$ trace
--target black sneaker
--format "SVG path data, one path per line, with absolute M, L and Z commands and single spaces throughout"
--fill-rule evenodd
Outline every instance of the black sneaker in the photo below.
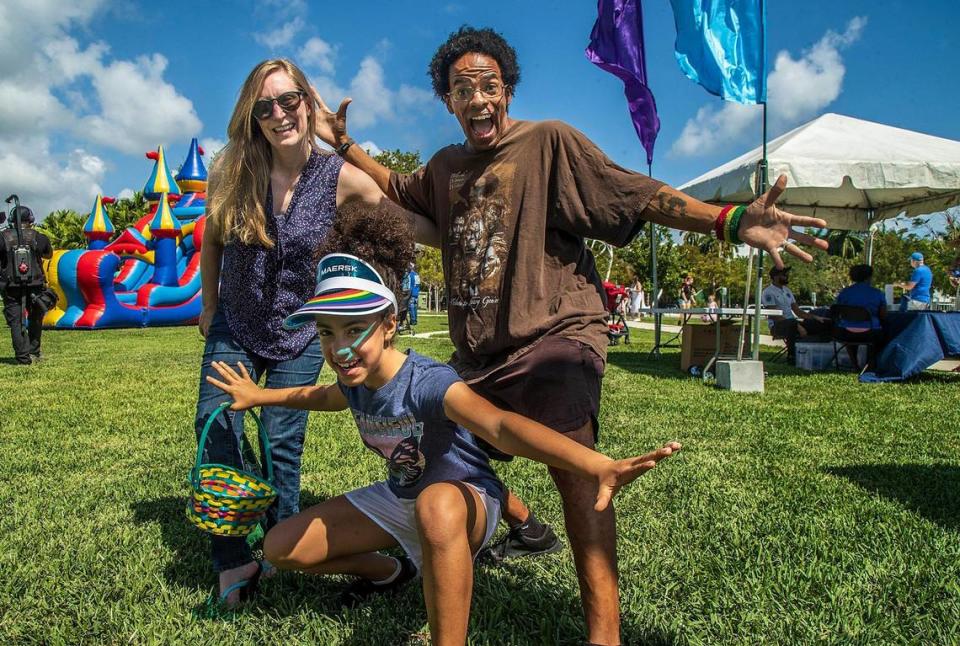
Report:
M 382 594 L 393 594 L 400 590 L 404 585 L 418 576 L 418 569 L 406 555 L 394 557 L 400 562 L 401 571 L 391 583 L 378 584 L 368 579 L 361 578 L 347 586 L 340 596 L 341 605 L 348 608 L 354 608 L 372 596 Z
M 525 556 L 535 556 L 557 552 L 561 549 L 562 545 L 549 524 L 543 524 L 543 534 L 537 537 L 530 537 L 523 534 L 519 527 L 512 529 L 498 541 L 484 548 L 479 556 L 481 559 L 495 563 L 499 563 L 505 560 Z

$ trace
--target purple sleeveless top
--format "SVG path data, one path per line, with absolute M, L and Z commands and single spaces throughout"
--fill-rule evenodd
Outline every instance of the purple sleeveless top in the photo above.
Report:
M 274 215 L 272 195 L 268 188 L 265 206 L 267 235 L 276 242 L 274 248 L 268 249 L 258 244 L 244 244 L 235 240 L 224 246 L 221 273 L 219 303 L 234 338 L 248 350 L 264 358 L 275 360 L 287 360 L 297 357 L 316 335 L 315 326 L 310 324 L 293 331 L 284 329 L 281 322 L 314 295 L 317 263 L 315 252 L 332 225 L 336 210 L 336 184 L 344 161 L 335 154 L 312 151 L 295 187 L 286 214 Z

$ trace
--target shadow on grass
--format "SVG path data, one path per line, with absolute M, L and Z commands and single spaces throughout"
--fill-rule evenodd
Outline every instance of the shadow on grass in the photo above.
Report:
M 866 490 L 874 492 L 886 498 L 894 500 L 931 521 L 947 529 L 960 532 L 960 497 L 957 493 L 960 489 L 960 466 L 947 464 L 931 465 L 909 464 L 878 464 L 824 468 L 825 472 L 848 479 Z
M 689 380 L 693 379 L 685 372 L 680 370 L 679 363 L 680 355 L 675 352 L 664 352 L 659 359 L 654 357 L 650 354 L 649 345 L 635 345 L 608 348 L 607 360 L 608 364 L 633 373 L 654 376 L 660 378 L 679 380 Z
M 159 499 L 137 501 L 131 505 L 135 522 L 143 524 L 159 524 L 163 544 L 173 553 L 173 557 L 165 572 L 165 577 L 168 582 L 192 590 L 206 589 L 214 583 L 215 579 L 210 566 L 210 549 L 208 535 L 191 525 L 185 516 L 186 497 L 167 496 Z M 328 496 L 304 490 L 301 494 L 301 509 L 323 502 Z
M 608 364 L 635 374 L 642 374 L 664 379 L 696 381 L 700 378 L 691 377 L 687 372 L 680 370 L 680 354 L 674 351 L 666 351 L 658 358 L 653 357 L 650 353 L 649 345 L 643 346 L 626 346 L 622 349 L 612 349 L 608 351 Z M 764 363 L 764 370 L 768 376 L 811 374 L 800 370 L 782 360 L 773 361 L 776 351 L 760 353 L 760 358 Z M 749 355 L 744 358 L 749 359 Z
M 470 638 L 477 643 L 534 643 L 583 644 L 584 632 L 579 598 L 573 591 L 536 576 L 537 567 L 523 561 L 499 566 L 485 565 L 475 569 Z M 281 572 L 278 577 L 264 582 L 254 603 L 243 605 L 237 612 L 207 620 L 222 621 L 241 616 L 266 618 L 298 615 L 306 609 L 330 617 L 336 617 L 350 628 L 342 644 L 351 645 L 418 643 L 427 621 L 420 583 L 416 581 L 395 596 L 375 599 L 353 610 L 346 610 L 339 604 L 339 596 L 349 579 L 338 576 L 312 576 Z M 135 503 L 131 506 L 137 523 L 159 525 L 162 541 L 173 554 L 164 574 L 167 581 L 191 591 L 209 592 L 215 588 L 216 579 L 210 568 L 208 538 L 183 517 L 187 498 L 170 496 Z M 672 645 L 674 639 L 629 616 L 623 616 L 624 644 Z M 328 499 L 324 494 L 305 491 L 301 495 L 301 509 Z
M 26 366 L 33 365 L 30 363 L 21 363 L 14 358 L 10 357 L 0 358 L 0 365 L 22 366 Z

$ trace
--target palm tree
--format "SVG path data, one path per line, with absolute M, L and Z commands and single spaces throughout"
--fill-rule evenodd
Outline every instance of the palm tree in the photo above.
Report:
M 36 228 L 42 232 L 49 238 L 52 246 L 57 249 L 81 249 L 87 247 L 87 240 L 83 233 L 85 218 L 77 212 L 67 209 L 60 209 L 49 214 Z
M 853 260 L 863 253 L 865 245 L 864 233 L 845 230 L 831 230 L 826 234 L 828 245 L 827 254 L 833 256 L 838 256 L 845 260 Z

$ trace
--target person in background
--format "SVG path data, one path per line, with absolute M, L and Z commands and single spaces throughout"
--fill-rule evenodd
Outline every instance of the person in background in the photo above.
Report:
M 34 215 L 27 206 L 16 206 L 11 213 L 11 226 L 3 231 L 0 246 L 0 291 L 2 295 L 4 316 L 10 329 L 16 364 L 29 365 L 42 359 L 41 349 L 42 321 L 48 308 L 41 296 L 45 290 L 46 282 L 40 259 L 51 259 L 53 252 L 51 244 L 47 236 L 33 228 Z M 15 251 L 18 247 L 27 247 L 28 255 L 17 258 Z M 17 231 L 16 220 L 20 222 L 20 236 Z M 28 324 L 24 327 L 24 314 Z
M 693 284 L 695 283 L 692 274 L 684 274 L 678 293 L 678 302 L 681 309 L 689 309 L 695 305 L 695 300 Z
M 415 265 L 412 261 L 409 265 L 408 271 L 403 278 L 405 285 L 405 291 L 409 291 L 408 306 L 408 320 L 411 327 L 416 326 L 418 321 L 418 302 L 421 283 L 419 273 L 415 270 Z
M 708 297 L 706 305 L 708 313 L 701 315 L 701 320 L 708 323 L 715 323 L 718 319 L 718 314 L 716 313 L 719 307 L 715 293 L 711 293 Z
M 913 252 L 909 259 L 910 264 L 913 269 L 909 281 L 897 283 L 905 292 L 901 299 L 900 311 L 915 310 L 926 310 L 930 308 L 932 277 L 932 272 L 924 263 L 924 255 L 919 252 Z
M 811 335 L 815 336 L 829 333 L 831 324 L 829 319 L 805 312 L 797 305 L 795 297 L 789 287 L 789 267 L 780 268 L 774 267 L 770 271 L 771 284 L 763 290 L 761 298 L 762 306 L 781 310 L 782 315 L 768 317 L 768 324 L 774 337 L 784 339 L 787 346 L 787 356 L 791 362 L 795 360 L 797 338 L 804 338 Z
M 954 308 L 955 311 L 960 311 L 960 256 L 957 256 L 953 262 L 949 272 L 949 281 L 952 287 L 956 289 Z
M 852 342 L 858 340 L 870 341 L 877 345 L 883 341 L 882 322 L 886 315 L 886 300 L 882 291 L 872 286 L 871 281 L 874 270 L 869 265 L 861 264 L 851 267 L 849 274 L 852 284 L 840 291 L 836 299 L 836 304 L 860 307 L 870 312 L 871 322 L 852 322 L 841 319 L 835 322 L 837 327 L 843 328 L 842 340 L 847 342 L 846 349 L 853 367 L 859 370 L 858 354 L 859 346 Z M 873 364 L 875 356 L 868 358 L 868 365 Z
M 635 320 L 644 316 L 641 311 L 645 306 L 645 296 L 643 284 L 638 276 L 635 276 L 633 282 L 628 290 L 629 296 L 629 312 L 630 318 Z

